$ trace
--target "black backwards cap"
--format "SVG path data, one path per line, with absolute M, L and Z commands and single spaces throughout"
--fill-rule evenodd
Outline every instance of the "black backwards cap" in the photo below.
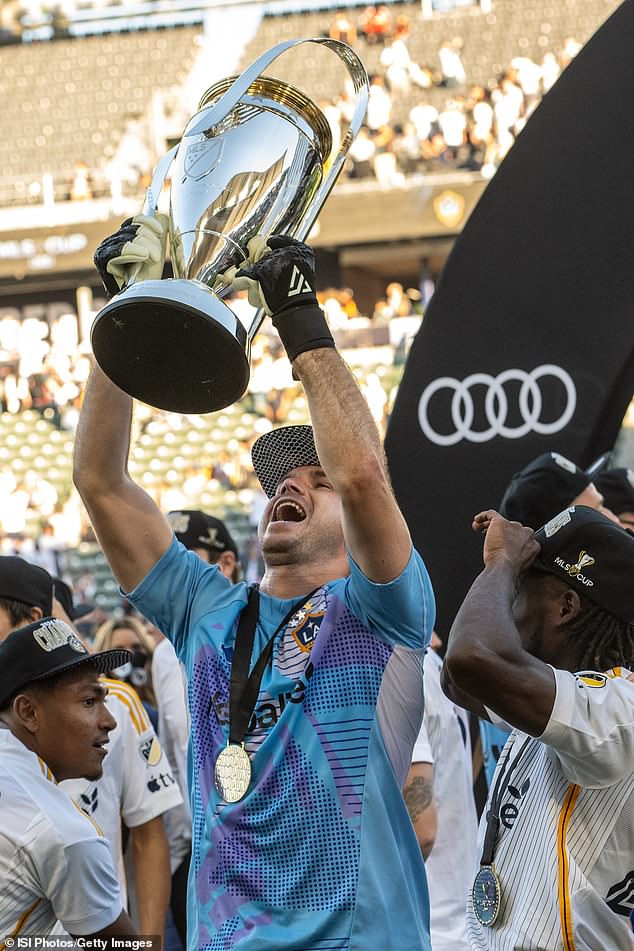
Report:
M 321 466 L 314 443 L 313 428 L 309 425 L 295 425 L 275 429 L 259 437 L 252 446 L 251 455 L 253 467 L 262 488 L 269 498 L 273 496 L 280 481 L 293 469 L 305 466 Z
M 604 471 L 594 479 L 596 487 L 603 497 L 606 507 L 617 515 L 627 511 L 634 512 L 634 471 L 629 468 L 615 468 Z
M 92 662 L 99 673 L 105 673 L 127 663 L 131 658 L 130 651 L 115 649 L 93 654 L 89 653 L 70 627 L 63 621 L 50 617 L 46 617 L 10 633 L 0 645 L 0 710 L 4 709 L 12 698 L 26 686 L 82 664 Z
M 220 554 L 225 551 L 232 551 L 238 557 L 237 547 L 224 522 L 199 510 L 176 510 L 168 513 L 166 517 L 177 539 L 188 549 L 201 548 Z
M 624 623 L 634 622 L 634 534 L 594 509 L 584 506 L 575 506 L 563 510 L 535 533 L 535 539 L 542 547 L 533 564 L 567 582 L 571 588 L 583 594 Z
M 609 454 L 602 456 L 586 470 L 582 470 L 573 462 L 556 452 L 548 452 L 539 456 L 513 477 L 506 490 L 500 505 L 499 513 L 508 520 L 517 521 L 536 530 L 573 502 L 595 479 L 596 475 L 608 461 Z
M 19 557 L 10 556 L 0 556 L 0 597 L 18 602 L 30 607 L 38 606 L 46 616 L 50 615 L 52 609 L 53 589 L 53 580 L 51 576 L 46 570 Z

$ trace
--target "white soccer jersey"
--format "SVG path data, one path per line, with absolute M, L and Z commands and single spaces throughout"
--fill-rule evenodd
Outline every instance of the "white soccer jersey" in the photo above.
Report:
M 493 863 L 502 886 L 499 916 L 493 927 L 484 927 L 476 920 L 470 896 L 467 905 L 468 932 L 472 948 L 478 951 L 633 951 L 634 942 L 629 920 L 634 904 L 634 684 L 626 679 L 627 671 L 617 669 L 606 674 L 592 672 L 575 674 L 555 669 L 556 696 L 552 714 L 544 733 L 537 739 L 530 738 L 520 758 L 516 760 L 527 735 L 513 731 L 500 758 L 492 789 L 509 756 L 506 770 L 518 760 L 500 806 L 500 825 Z M 486 808 L 478 832 L 477 862 L 481 856 L 485 826 Z
M 469 951 L 465 925 L 464 906 L 469 887 L 478 824 L 474 798 L 468 723 L 463 711 L 457 708 L 444 694 L 440 685 L 441 659 L 433 650 L 425 656 L 424 673 L 425 709 L 423 726 L 414 747 L 412 762 L 433 762 L 433 787 L 437 810 L 437 834 L 431 853 L 425 861 L 430 899 L 432 948 L 436 951 Z
M 154 819 L 182 802 L 182 797 L 147 714 L 134 688 L 116 679 L 104 678 L 108 691 L 106 702 L 118 725 L 112 730 L 103 765 L 103 776 L 97 780 L 71 779 L 59 784 L 99 826 L 108 840 L 121 886 L 124 904 L 128 901 L 122 850 L 121 819 L 129 829 Z
M 162 745 L 183 798 L 181 805 L 169 810 L 164 817 L 170 848 L 172 873 L 178 868 L 191 849 L 192 825 L 187 778 L 187 752 L 190 728 L 187 706 L 185 674 L 171 642 L 165 638 L 156 645 L 152 658 L 152 681 L 158 709 L 158 727 Z
M 119 886 L 115 876 L 107 842 L 94 822 L 79 810 L 66 793 L 59 788 L 46 764 L 20 742 L 8 729 L 0 728 L 0 949 L 4 950 L 7 938 L 50 934 L 59 919 L 68 932 L 75 935 L 88 935 L 106 928 L 118 918 L 122 910 Z

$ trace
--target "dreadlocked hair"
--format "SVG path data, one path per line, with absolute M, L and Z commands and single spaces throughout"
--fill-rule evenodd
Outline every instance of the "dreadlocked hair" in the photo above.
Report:
M 574 668 L 579 671 L 586 670 L 606 671 L 621 665 L 634 670 L 634 623 L 627 623 L 617 618 L 602 607 L 593 602 L 584 595 L 580 594 L 582 609 L 577 617 L 571 624 L 569 631 L 569 642 L 573 650 Z

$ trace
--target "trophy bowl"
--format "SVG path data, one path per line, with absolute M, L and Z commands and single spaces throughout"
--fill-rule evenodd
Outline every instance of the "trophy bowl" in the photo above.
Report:
M 170 174 L 169 236 L 173 278 L 131 282 L 98 313 L 90 336 L 96 361 L 115 384 L 134 397 L 158 408 L 186 414 L 214 412 L 239 400 L 248 386 L 250 344 L 265 315 L 259 310 L 246 328 L 223 299 L 232 291 L 230 285 L 223 284 L 222 273 L 247 261 L 246 244 L 255 235 L 286 234 L 301 240 L 307 235 L 341 169 L 345 155 L 362 121 L 367 101 L 367 74 L 353 51 L 341 42 L 321 39 L 284 42 L 265 54 L 240 76 L 218 81 L 202 96 L 197 113 L 189 120 L 180 143 L 157 164 L 143 212 L 154 213 L 168 170 Z M 348 132 L 335 155 L 328 121 L 315 103 L 296 87 L 259 73 L 283 51 L 304 42 L 322 43 L 334 49 L 347 65 L 356 91 L 355 111 Z

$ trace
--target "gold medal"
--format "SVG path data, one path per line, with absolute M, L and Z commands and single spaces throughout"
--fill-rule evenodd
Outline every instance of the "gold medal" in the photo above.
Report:
M 243 745 L 238 745 L 234 743 L 229 743 L 220 753 L 215 764 L 215 784 L 218 791 L 224 801 L 230 803 L 237 802 L 243 798 L 249 787 L 251 779 L 252 771 L 250 758 Z

